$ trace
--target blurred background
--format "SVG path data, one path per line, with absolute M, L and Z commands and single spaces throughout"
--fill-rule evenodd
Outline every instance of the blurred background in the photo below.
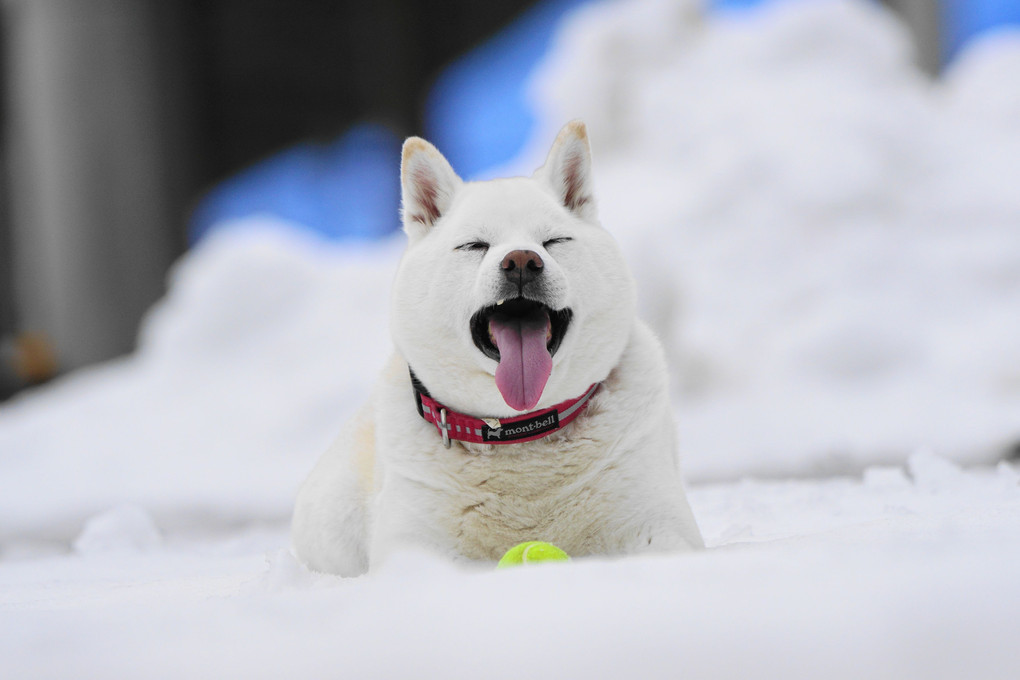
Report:
M 13 0 L 2 3 L 4 196 L 0 225 L 0 333 L 7 347 L 3 395 L 23 383 L 127 352 L 132 348 L 141 314 L 162 294 L 167 267 L 207 228 L 206 222 L 189 227 L 204 195 L 232 175 L 279 152 L 296 149 L 287 167 L 269 169 L 268 185 L 287 181 L 288 172 L 330 172 L 330 165 L 347 162 L 331 144 L 353 126 L 370 122 L 381 127 L 364 131 L 365 144 L 374 149 L 422 129 L 423 102 L 436 75 L 455 57 L 476 46 L 532 4 L 519 0 L 430 2 L 426 1 L 336 2 L 104 0 Z M 13 365 L 13 343 L 27 356 Z
M 529 173 L 541 163 L 558 128 L 574 117 L 589 124 L 601 220 L 620 243 L 637 279 L 642 314 L 661 338 L 671 366 L 682 453 L 690 481 L 853 474 L 927 450 L 961 464 L 995 463 L 1020 448 L 1020 0 L 627 0 L 296 2 L 261 0 L 2 0 L 0 225 L 0 539 L 75 536 L 84 517 L 120 502 L 139 503 L 164 526 L 287 518 L 299 481 L 369 391 L 390 350 L 386 297 L 399 254 L 399 148 L 410 133 L 431 139 L 465 179 Z
M 2 5 L 3 138 L 0 147 L 6 172 L 0 192 L 0 334 L 4 348 L 0 399 L 54 374 L 131 351 L 142 315 L 163 293 L 167 267 L 224 215 L 258 210 L 279 211 L 330 237 L 377 237 L 396 226 L 394 147 L 404 135 L 423 134 L 437 141 L 465 177 L 512 159 L 522 148 L 535 121 L 522 92 L 527 77 L 546 52 L 559 20 L 583 0 L 495 0 L 491 2 L 396 0 L 368 3 L 255 0 L 5 0 Z M 919 67 L 936 77 L 970 38 L 1020 20 L 1020 4 L 1014 0 L 885 0 L 909 26 Z M 705 0 L 705 11 L 749 10 L 770 0 Z M 357 199 L 338 200 L 323 184 L 330 182 L 338 194 L 357 184 Z

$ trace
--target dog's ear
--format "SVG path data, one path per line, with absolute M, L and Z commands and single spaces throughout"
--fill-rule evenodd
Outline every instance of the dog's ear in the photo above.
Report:
M 404 143 L 402 152 L 401 173 L 402 199 L 402 216 L 404 229 L 411 238 L 421 237 L 430 230 L 449 207 L 454 195 L 463 183 L 445 158 L 432 144 L 418 137 L 410 137 Z
M 586 128 L 583 122 L 575 120 L 568 123 L 562 128 L 552 146 L 544 165 L 536 171 L 536 176 L 545 180 L 566 208 L 582 219 L 593 221 L 598 217 L 594 198 L 591 168 L 591 153 Z

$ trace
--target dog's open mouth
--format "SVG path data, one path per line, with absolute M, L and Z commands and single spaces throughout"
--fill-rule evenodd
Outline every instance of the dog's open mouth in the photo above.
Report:
M 519 411 L 531 410 L 538 403 L 552 369 L 552 357 L 561 345 L 573 314 L 570 309 L 554 310 L 541 303 L 523 298 L 516 298 L 483 308 L 471 318 L 471 331 L 474 344 L 482 353 L 498 362 L 495 378 L 497 387 L 508 405 Z

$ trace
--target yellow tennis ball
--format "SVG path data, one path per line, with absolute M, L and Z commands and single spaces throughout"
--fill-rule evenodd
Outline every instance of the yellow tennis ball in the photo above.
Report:
M 529 541 L 517 545 L 507 551 L 497 564 L 497 568 L 501 568 L 529 564 L 535 564 L 545 562 L 556 562 L 569 561 L 570 557 L 567 553 L 550 543 L 539 541 Z

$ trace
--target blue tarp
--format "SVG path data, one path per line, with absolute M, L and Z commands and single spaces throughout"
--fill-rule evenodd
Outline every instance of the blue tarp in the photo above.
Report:
M 1020 29 L 1020 0 L 941 0 L 942 48 L 945 62 L 949 62 L 967 42 L 989 31 L 1010 27 Z
M 272 157 L 219 184 L 203 199 L 192 215 L 188 239 L 194 244 L 211 230 L 233 219 L 262 214 L 272 215 L 293 222 L 330 239 L 376 239 L 398 228 L 400 140 L 395 134 L 382 126 L 367 124 L 354 127 L 329 145 L 302 144 Z

